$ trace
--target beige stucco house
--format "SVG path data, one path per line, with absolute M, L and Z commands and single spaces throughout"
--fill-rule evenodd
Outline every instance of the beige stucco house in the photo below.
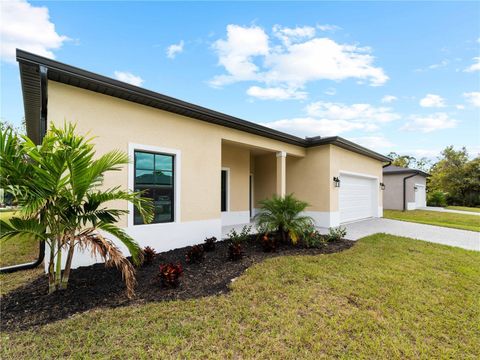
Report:
M 414 210 L 420 208 L 426 207 L 426 178 L 430 175 L 420 170 L 390 165 L 383 168 L 383 181 L 385 185 L 384 196 L 384 209 L 401 210 Z
M 26 52 L 17 50 L 17 58 L 19 62 L 28 136 L 39 143 L 50 123 L 61 124 L 66 120 L 77 123 L 77 131 L 94 136 L 98 155 L 116 148 L 129 153 L 132 162 L 121 171 L 108 174 L 105 180 L 105 187 L 120 186 L 124 188 L 147 190 L 154 201 L 156 212 L 154 223 L 143 225 L 133 208 L 120 224 L 143 246 L 149 245 L 160 251 L 201 242 L 208 236 L 221 237 L 222 226 L 248 223 L 257 211 L 260 201 L 275 194 L 282 195 L 290 193 L 309 203 L 308 214 L 314 218 L 318 226 L 329 227 L 360 219 L 382 216 L 382 164 L 391 159 L 340 137 L 300 138 L 224 114 Z M 126 207 L 127 203 L 118 203 L 118 207 Z

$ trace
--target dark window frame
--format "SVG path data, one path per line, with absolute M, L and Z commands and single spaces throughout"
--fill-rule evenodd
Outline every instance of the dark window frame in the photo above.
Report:
M 170 218 L 165 221 L 155 221 L 155 219 L 150 223 L 147 224 L 143 222 L 140 223 L 135 221 L 136 217 L 137 210 L 134 206 L 133 217 L 133 226 L 142 225 L 174 223 L 176 220 L 176 198 L 175 194 L 176 188 L 176 154 L 158 151 L 144 150 L 139 148 L 134 150 L 133 175 L 133 186 L 135 190 L 138 188 L 148 188 L 150 185 L 150 189 L 160 188 L 163 186 L 167 186 L 170 188 L 171 198 L 171 207 Z M 155 155 L 159 155 L 166 156 L 170 157 L 172 162 L 171 170 L 163 170 L 171 172 L 172 176 L 171 183 L 170 185 L 162 184 L 143 184 L 141 183 L 137 185 L 136 174 L 137 174 L 137 163 L 136 154 L 139 153 L 150 154 L 154 155 L 153 174 L 155 183 L 156 163 Z M 144 171 L 149 169 L 138 169 L 140 171 Z

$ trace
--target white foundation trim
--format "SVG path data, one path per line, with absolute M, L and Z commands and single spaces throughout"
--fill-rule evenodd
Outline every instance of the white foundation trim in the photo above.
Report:
M 222 234 L 222 224 L 221 219 L 211 219 L 207 220 L 193 221 L 179 223 L 177 222 L 157 224 L 149 224 L 149 226 L 134 226 L 123 229 L 138 242 L 141 247 L 149 246 L 155 249 L 156 252 L 162 252 L 191 245 L 204 243 L 205 238 L 214 236 L 220 239 Z M 76 248 L 72 264 L 73 269 L 82 266 L 88 266 L 101 261 L 101 259 L 92 257 L 88 250 L 83 252 Z M 104 233 L 106 237 L 114 242 L 126 256 L 130 255 L 127 248 L 119 241 L 112 236 Z M 45 271 L 48 271 L 49 251 L 47 247 L 45 259 Z M 64 267 L 66 255 L 64 255 L 62 260 Z
M 130 191 L 134 191 L 134 175 L 135 171 L 134 166 L 134 154 L 135 150 L 141 151 L 145 151 L 168 154 L 174 156 L 174 223 L 180 223 L 181 205 L 181 150 L 141 144 L 129 143 L 128 146 L 128 153 L 130 160 L 128 167 L 128 188 Z M 132 203 L 128 203 L 128 207 L 129 213 L 127 217 L 127 224 L 128 228 L 133 227 L 149 227 L 154 225 L 159 226 L 167 225 L 172 223 L 151 224 L 135 225 L 133 224 L 134 214 L 134 207 Z
M 416 203 L 414 202 L 407 202 L 407 210 L 415 210 L 416 208 Z
M 379 206 L 378 209 L 377 217 L 383 217 L 383 207 L 381 206 Z
M 234 211 L 222 212 L 221 214 L 222 226 L 250 223 L 250 211 L 246 210 L 248 211 Z
M 340 214 L 338 211 L 332 212 L 309 211 L 308 211 L 304 211 L 304 215 L 312 217 L 315 222 L 316 227 L 324 227 L 326 228 L 339 226 L 340 224 Z

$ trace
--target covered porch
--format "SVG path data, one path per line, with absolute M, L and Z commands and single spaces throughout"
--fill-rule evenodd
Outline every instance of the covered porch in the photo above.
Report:
M 286 192 L 286 177 L 287 155 L 285 151 L 255 147 L 250 145 L 223 140 L 222 144 L 221 167 L 221 210 L 222 230 L 230 231 L 229 227 L 240 225 L 249 224 L 256 213 L 259 206 L 259 202 L 274 195 L 284 196 Z

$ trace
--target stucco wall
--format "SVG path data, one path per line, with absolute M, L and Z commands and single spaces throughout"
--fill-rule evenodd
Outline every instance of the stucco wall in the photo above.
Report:
M 249 187 L 250 165 L 250 152 L 247 148 L 243 147 L 222 144 L 222 166 L 230 169 L 229 173 L 230 177 L 229 181 L 230 187 L 229 191 L 230 199 L 230 211 L 245 211 L 249 210 Z
M 330 193 L 329 171 L 330 165 L 330 145 L 323 146 L 308 148 L 304 158 L 287 157 L 286 172 L 286 184 L 287 194 L 293 193 L 299 199 L 310 203 L 309 211 L 329 211 Z
M 259 201 L 272 197 L 276 192 L 276 153 L 261 155 L 255 157 L 254 187 L 254 202 L 256 207 L 259 207 Z
M 127 152 L 129 143 L 177 149 L 181 151 L 181 208 L 180 217 L 182 222 L 220 218 L 220 179 L 222 139 L 234 142 L 244 143 L 250 146 L 275 152 L 282 151 L 299 156 L 304 156 L 305 152 L 304 148 L 221 126 L 212 124 L 120 99 L 55 82 L 48 81 L 48 121 L 57 124 L 63 124 L 64 120 L 77 123 L 77 132 L 94 136 L 94 141 L 98 155 L 114 149 L 118 149 Z M 108 173 L 105 179 L 105 187 L 121 185 L 125 189 L 128 185 L 127 167 L 121 171 Z M 119 208 L 127 209 L 126 203 L 114 204 Z M 235 200 L 235 207 L 243 207 L 242 203 Z M 127 226 L 126 219 L 122 219 L 121 226 Z
M 384 195 L 384 208 L 394 210 L 403 210 L 403 179 L 411 174 L 384 174 L 384 182 L 385 186 Z M 426 185 L 426 177 L 419 175 L 414 176 L 414 177 L 407 179 L 406 186 L 406 203 L 415 203 L 415 193 L 414 188 L 415 184 Z

